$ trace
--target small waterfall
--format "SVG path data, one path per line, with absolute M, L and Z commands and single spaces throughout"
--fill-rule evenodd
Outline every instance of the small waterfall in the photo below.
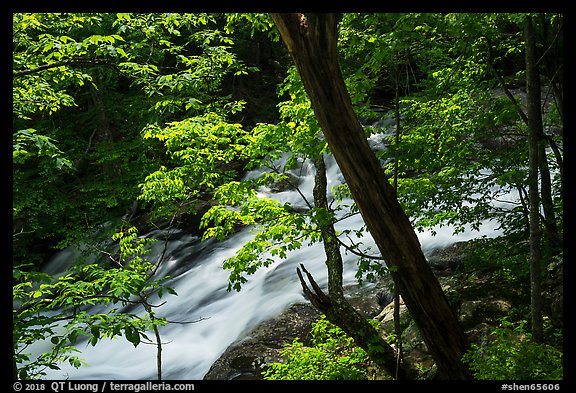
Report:
M 247 227 L 223 241 L 203 241 L 181 230 L 169 229 L 145 234 L 150 237 L 165 238 L 169 235 L 167 249 L 159 274 L 172 276 L 170 284 L 179 295 L 162 297 L 166 303 L 156 310 L 157 315 L 174 322 L 160 328 L 163 344 L 162 361 L 164 378 L 176 380 L 201 380 L 212 364 L 230 344 L 245 337 L 248 332 L 260 323 L 280 313 L 294 303 L 306 302 L 295 270 L 302 262 L 322 287 L 327 283 L 324 252 L 321 244 L 306 246 L 289 253 L 287 259 L 278 261 L 269 267 L 259 269 L 239 291 L 227 291 L 228 272 L 222 268 L 223 261 L 236 253 L 243 244 L 253 236 Z M 135 380 L 156 379 L 156 349 L 154 345 L 141 344 L 136 348 L 122 337 L 114 340 L 103 340 L 94 347 L 87 343 L 77 345 L 88 365 L 77 369 L 62 363 L 62 370 L 48 370 L 48 379 L 130 379 Z M 468 230 L 454 237 L 451 227 L 436 228 L 436 236 L 432 236 L 430 231 L 418 234 L 424 252 L 429 253 L 435 249 L 482 235 L 492 237 L 500 235 L 495 223 L 486 222 L 479 232 Z M 292 172 L 300 178 L 299 189 L 311 203 L 314 174 L 312 166 L 307 162 L 302 162 L 302 168 Z M 260 189 L 261 195 L 274 198 L 282 202 L 289 202 L 296 207 L 306 208 L 300 194 L 293 189 L 275 193 L 264 187 Z M 58 273 L 75 255 L 73 250 L 65 250 L 55 256 L 45 268 L 52 273 Z M 344 283 L 355 283 L 357 257 L 349 253 L 344 253 Z M 329 187 L 343 183 L 343 178 L 332 156 L 326 156 Z M 364 225 L 361 216 L 357 214 L 338 222 L 336 230 L 359 229 Z M 159 258 L 165 243 L 159 240 L 148 257 L 152 262 Z M 373 241 L 368 234 L 359 241 L 377 250 Z M 263 168 L 246 174 L 248 178 L 257 176 Z M 382 141 L 373 136 L 370 142 L 381 145 Z

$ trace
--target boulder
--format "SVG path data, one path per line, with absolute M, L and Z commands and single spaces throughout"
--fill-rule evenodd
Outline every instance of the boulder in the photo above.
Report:
M 315 308 L 308 304 L 294 304 L 279 315 L 262 323 L 249 333 L 247 337 L 230 345 L 211 367 L 203 379 L 208 380 L 262 379 L 262 373 L 268 364 L 275 362 L 280 362 L 282 358 L 279 352 L 297 337 L 305 344 L 310 344 L 307 340 L 312 323 L 320 317 L 320 313 Z

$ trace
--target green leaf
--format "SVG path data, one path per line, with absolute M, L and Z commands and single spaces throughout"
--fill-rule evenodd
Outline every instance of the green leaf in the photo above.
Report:
M 166 289 L 169 293 L 173 295 L 178 296 L 177 292 L 172 288 L 171 287 L 167 287 Z
M 100 337 L 100 330 L 98 326 L 94 325 L 92 325 L 90 329 L 91 333 L 96 340 Z
M 138 346 L 140 342 L 140 335 L 138 330 L 131 326 L 126 326 L 125 329 L 125 333 L 126 339 L 134 345 L 134 348 Z

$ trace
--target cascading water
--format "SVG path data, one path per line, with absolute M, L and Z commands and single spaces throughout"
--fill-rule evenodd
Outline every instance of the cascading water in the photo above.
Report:
M 242 287 L 241 292 L 227 291 L 229 272 L 222 268 L 223 261 L 232 256 L 253 235 L 247 227 L 224 241 L 203 241 L 183 231 L 169 228 L 148 233 L 146 237 L 169 238 L 166 252 L 157 275 L 171 275 L 171 285 L 179 296 L 165 296 L 160 300 L 151 299 L 151 303 L 167 302 L 155 311 L 157 316 L 162 316 L 173 322 L 160 329 L 163 344 L 162 359 L 163 378 L 169 380 L 201 380 L 212 364 L 230 344 L 245 337 L 248 332 L 260 323 L 277 315 L 294 303 L 306 302 L 295 269 L 302 263 L 311 272 L 320 286 L 327 284 L 324 249 L 319 243 L 290 252 L 285 260 L 280 260 L 268 267 L 259 269 Z M 156 346 L 140 344 L 137 348 L 122 338 L 112 340 L 103 340 L 94 347 L 87 343 L 77 345 L 88 365 L 76 369 L 64 363 L 61 370 L 47 370 L 47 379 L 121 379 L 140 380 L 156 378 Z M 436 228 L 434 237 L 430 232 L 418 233 L 423 250 L 426 254 L 438 248 L 480 236 L 494 237 L 500 235 L 496 223 L 486 222 L 479 232 L 468 230 L 454 237 L 451 227 Z M 307 206 L 301 196 L 295 189 L 275 193 L 263 187 L 260 194 L 285 202 L 290 202 L 295 208 Z M 300 178 L 299 190 L 311 203 L 314 175 L 311 165 L 301 173 L 294 171 Z M 344 284 L 356 283 L 357 256 L 344 252 Z M 73 260 L 77 254 L 72 250 L 65 250 L 54 257 L 46 268 L 52 273 L 62 271 L 67 261 Z M 343 183 L 343 178 L 332 156 L 327 156 L 328 187 Z M 363 222 L 360 215 L 354 215 L 338 222 L 335 229 L 361 229 Z M 159 240 L 148 257 L 152 261 L 159 259 L 165 244 Z M 366 235 L 361 241 L 366 246 L 376 248 L 370 236 Z M 254 171 L 246 176 L 257 176 L 260 172 Z M 38 351 L 47 343 L 39 343 Z

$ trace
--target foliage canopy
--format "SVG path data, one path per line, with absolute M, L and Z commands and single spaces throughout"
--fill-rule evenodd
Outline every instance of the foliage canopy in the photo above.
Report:
M 156 266 L 145 259 L 147 240 L 137 237 L 152 227 L 195 216 L 203 238 L 224 239 L 240 227 L 251 226 L 255 236 L 222 265 L 230 270 L 229 289 L 240 290 L 248 275 L 287 256 L 290 251 L 321 241 L 320 226 L 357 212 L 345 184 L 330 191 L 330 210 L 316 208 L 303 191 L 301 207 L 262 197 L 260 190 L 283 182 L 298 190 L 294 174 L 319 157 L 331 156 L 299 76 L 267 14 L 162 13 L 14 13 L 13 20 L 13 278 L 14 356 L 21 378 L 41 377 L 44 369 L 65 360 L 78 368 L 82 363 L 73 345 L 83 338 L 95 346 L 101 339 L 122 336 L 137 346 L 150 330 L 169 322 L 156 316 L 150 297 L 172 292 L 168 277 L 155 277 Z M 528 222 L 526 198 L 528 183 L 526 124 L 522 120 L 524 69 L 522 29 L 524 14 L 349 14 L 341 16 L 339 44 L 340 64 L 355 110 L 386 172 L 396 179 L 398 198 L 416 228 L 428 231 L 449 224 L 455 233 L 493 219 L 505 233 L 526 238 Z M 540 14 L 539 19 L 540 71 L 545 89 L 543 100 L 546 158 L 552 174 L 549 196 L 559 229 L 562 222 L 563 107 L 562 102 L 562 14 Z M 40 267 L 54 252 L 79 243 L 101 257 L 96 261 L 78 258 L 62 276 L 50 277 Z M 345 230 L 338 234 L 347 250 L 358 255 L 358 278 L 384 274 L 383 264 L 364 245 L 351 241 L 366 234 L 364 228 L 355 233 Z M 49 337 L 54 349 L 34 360 L 26 350 L 33 343 Z M 145 318 L 123 310 L 136 299 L 145 310 Z M 350 354 L 337 373 L 359 360 Z M 551 242 L 546 255 L 552 259 L 559 250 Z M 88 305 L 108 311 L 89 313 Z M 356 377 L 353 367 L 345 377 Z M 508 198 L 516 192 L 520 200 Z

